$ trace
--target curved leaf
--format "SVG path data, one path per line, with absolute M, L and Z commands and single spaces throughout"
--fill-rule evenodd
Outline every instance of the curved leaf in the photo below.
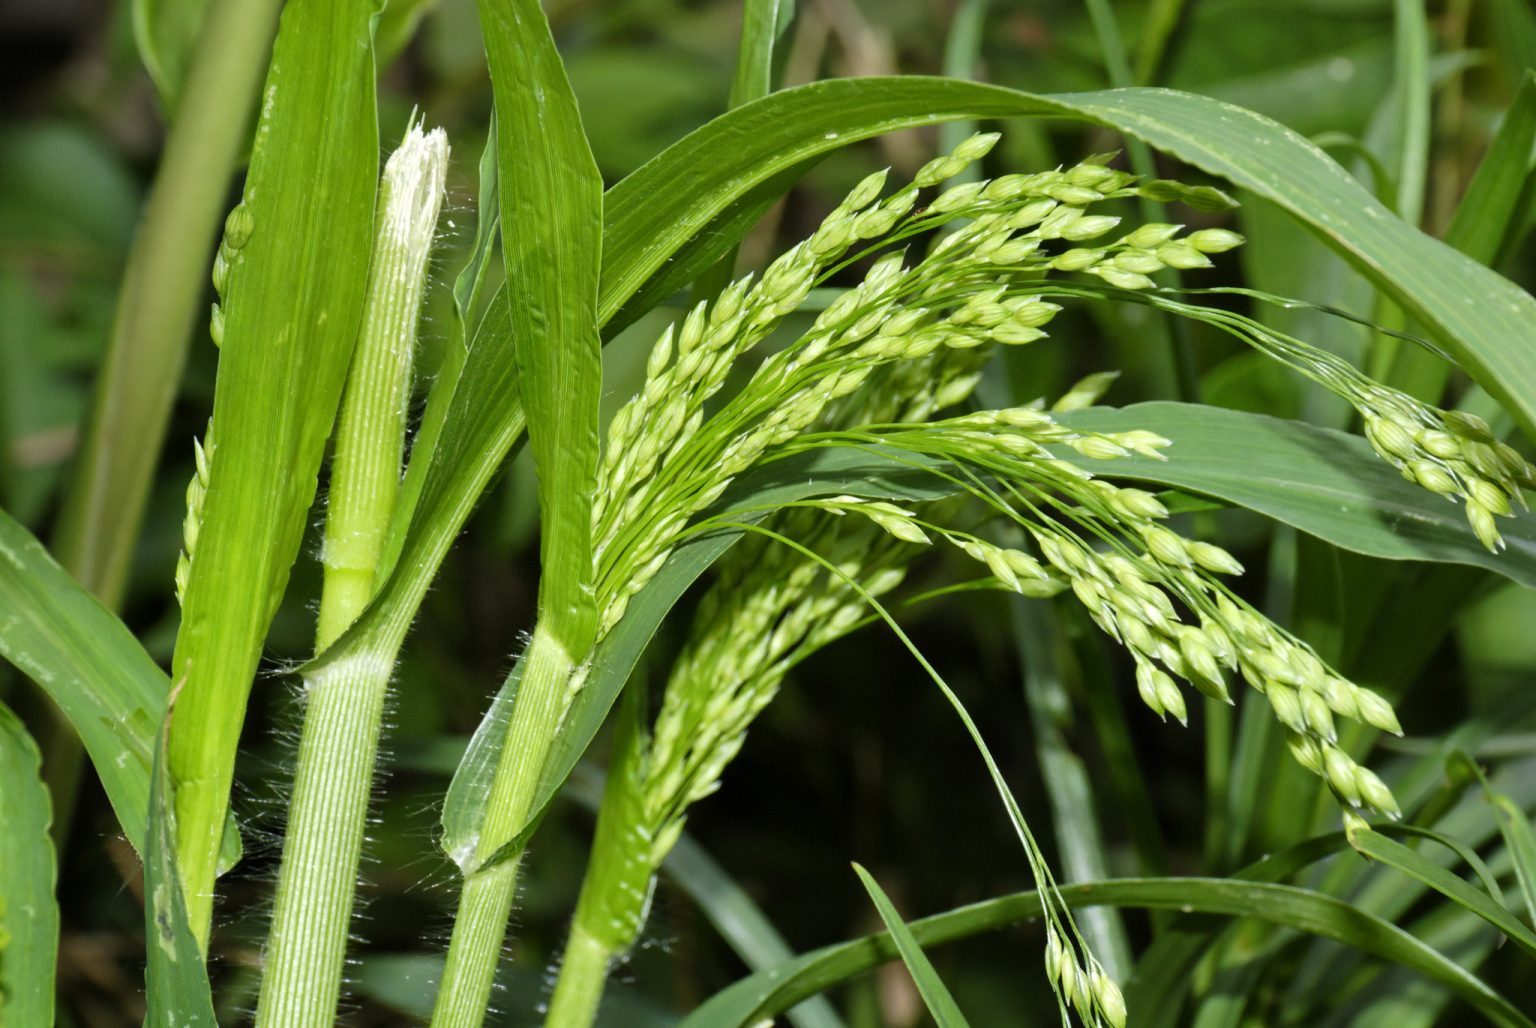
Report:
M 1117 409 L 1095 408 L 1063 414 L 1059 420 L 1070 426 L 1109 432 L 1143 427 L 1172 439 L 1164 462 L 1135 456 L 1107 461 L 1091 461 L 1066 454 L 1101 475 L 1145 481 L 1211 496 L 1259 512 L 1344 549 L 1386 559 L 1467 564 L 1494 571 L 1526 585 L 1536 586 L 1536 516 L 1522 515 L 1499 523 L 1509 547 L 1503 554 L 1491 554 L 1472 534 L 1461 508 L 1405 480 L 1356 435 L 1264 415 L 1194 404 L 1150 402 Z
M 726 114 L 681 140 L 610 190 L 605 219 L 604 287 L 600 313 L 604 320 L 732 201 L 772 175 L 814 156 L 887 131 L 951 119 L 1056 116 L 1088 120 L 1114 128 L 1276 203 L 1353 263 L 1381 289 L 1426 324 L 1481 385 L 1505 402 L 1529 431 L 1536 428 L 1536 300 L 1509 281 L 1395 217 L 1327 155 L 1303 137 L 1261 115 L 1212 99 L 1166 89 L 1133 88 L 1074 94 L 1042 95 L 954 80 L 903 77 L 832 80 L 780 92 Z
M 0 510 L 0 653 L 41 687 L 58 706 L 82 740 L 123 831 L 136 850 L 143 854 L 144 813 L 148 808 L 154 731 L 164 711 L 169 680 L 123 623 L 63 571 L 37 540 L 5 512 Z
M 179 97 L 195 47 L 207 0 L 133 0 L 132 11 L 134 38 L 141 57 L 165 107 L 174 108 Z
M 1414 971 L 1444 986 L 1500 1025 L 1528 1027 L 1536 1023 L 1476 977 L 1399 928 L 1332 897 L 1296 887 L 1268 883 L 1206 878 L 1123 879 L 1061 888 L 1061 899 L 1071 908 L 1103 904 L 1255 918 L 1343 943 Z M 813 951 L 779 967 L 745 978 L 717 994 L 681 1022 L 682 1028 L 717 1028 L 752 1025 L 795 1002 L 895 958 L 897 950 L 889 935 L 883 933 Z M 1030 891 L 982 902 L 909 923 L 917 943 L 931 946 L 1041 915 L 1040 894 Z
M 1497 928 L 1528 954 L 1536 958 L 1536 935 L 1488 893 L 1475 889 L 1459 877 L 1442 867 L 1427 860 L 1408 847 L 1373 831 L 1361 831 L 1352 836 L 1352 845 L 1364 855 L 1380 861 L 1422 882 Z
M 51 808 L 48 793 L 40 777 L 41 759 L 36 745 L 23 724 L 10 709 L 0 703 L 0 823 L 5 827 L 0 833 L 0 1020 L 17 1025 L 52 1025 L 55 999 L 55 969 L 58 951 L 59 911 L 55 896 L 56 871 L 55 854 L 50 836 Z
M 873 877 L 860 865 L 855 863 L 853 867 L 874 903 L 926 1006 L 940 1028 L 966 1028 L 968 1022 L 930 961 L 886 894 Z

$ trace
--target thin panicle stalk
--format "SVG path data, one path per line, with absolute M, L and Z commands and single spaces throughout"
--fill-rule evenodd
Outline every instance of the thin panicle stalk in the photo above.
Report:
M 386 167 L 382 184 L 367 310 L 340 420 L 325 540 L 325 573 L 316 647 L 323 651 L 365 607 L 375 588 L 375 573 L 399 483 L 412 354 L 429 253 L 444 188 L 448 146 L 441 129 L 426 134 L 414 125 Z M 332 1025 L 339 996 L 354 891 L 391 663 L 364 658 L 343 659 L 307 677 L 305 717 L 257 1017 L 257 1024 L 300 1026 Z

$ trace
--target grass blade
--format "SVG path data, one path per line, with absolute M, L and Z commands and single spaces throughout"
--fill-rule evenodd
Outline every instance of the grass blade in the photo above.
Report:
M 1093 468 L 1109 475 L 1153 482 L 1215 497 L 1259 512 L 1348 550 L 1386 559 L 1459 563 L 1494 571 L 1528 585 L 1536 585 L 1536 519 L 1524 516 L 1508 521 L 1509 550 L 1496 558 L 1476 540 L 1456 507 L 1401 479 L 1359 436 L 1247 412 L 1165 402 L 1149 402 L 1120 409 L 1096 408 L 1061 415 L 1063 424 L 1101 431 L 1146 427 L 1174 440 L 1165 462 L 1133 457 Z M 1266 469 L 1262 479 L 1252 475 L 1255 465 Z
M 223 340 L 209 440 L 209 475 L 183 600 L 183 616 L 173 661 L 174 677 L 185 684 L 179 717 L 168 744 L 168 764 L 176 787 L 179 857 L 194 933 L 206 941 L 219 844 L 245 705 L 270 621 L 298 551 L 362 314 L 379 156 L 371 36 L 372 0 L 298 0 L 284 8 L 242 203 L 228 222 Z
M 247 130 L 282 5 L 280 0 L 251 0 L 243 3 L 212 3 L 187 76 L 188 88 L 171 122 L 163 153 L 125 269 L 105 360 L 97 379 L 91 414 L 52 546 L 63 565 L 110 608 L 120 604 L 193 328 L 206 290 L 207 260 L 234 170 L 248 139 Z
M 1418 224 L 1422 213 L 1429 161 L 1430 135 L 1430 106 L 1429 33 L 1424 5 L 1416 0 L 1394 0 L 1394 67 L 1393 102 L 1397 107 L 1396 211 L 1409 224 Z
M 1488 802 L 1493 808 L 1498 826 L 1515 869 L 1516 879 L 1528 918 L 1536 922 L 1536 833 L 1521 806 L 1509 795 L 1495 790 L 1480 766 L 1470 757 L 1463 753 L 1457 753 L 1451 757 L 1453 764 L 1459 764 L 1463 772 L 1478 781 Z
M 51 811 L 48 793 L 40 777 L 41 758 L 36 745 L 22 723 L 11 710 L 0 703 L 0 823 L 6 827 L 0 834 L 0 1010 L 8 1024 L 45 1026 L 53 1023 L 55 995 L 54 975 L 58 949 L 59 911 L 54 897 L 56 878 L 55 855 L 50 835 Z
M 599 316 L 605 321 L 690 238 L 757 183 L 819 154 L 889 130 L 967 117 L 1057 116 L 1108 125 L 1276 203 L 1345 257 L 1410 314 L 1422 321 L 1476 380 L 1506 404 L 1526 428 L 1536 426 L 1536 301 L 1514 284 L 1396 218 L 1332 160 L 1304 138 L 1263 116 L 1206 98 L 1164 89 L 1126 89 L 1045 96 L 974 83 L 912 77 L 835 80 L 782 91 L 718 118 L 664 152 L 611 189 L 606 206 L 604 277 Z
M 206 4 L 205 0 L 133 0 L 132 11 L 134 39 L 145 66 L 166 109 L 174 109 L 180 98 L 188 67 L 192 60 Z
M 65 573 L 40 544 L 5 512 L 0 511 L 0 653 L 41 687 L 59 707 L 82 740 L 125 835 L 139 852 L 144 853 L 144 811 L 148 809 L 154 728 L 162 716 L 170 682 L 124 624 Z
M 743 10 L 736 69 L 727 104 L 732 108 L 767 95 L 771 91 L 776 42 L 794 16 L 795 0 L 745 0 Z
M 683 832 L 663 863 L 663 869 L 673 881 L 697 903 L 715 929 L 749 968 L 759 970 L 791 958 L 794 954 L 777 930 L 743 887 L 727 874 L 689 833 Z M 787 1010 L 785 1018 L 798 1028 L 841 1028 L 842 1022 L 825 997 L 813 997 Z
M 1494 808 L 1501 832 L 1515 867 L 1517 880 L 1528 918 L 1536 922 L 1536 833 L 1524 811 L 1506 795 L 1493 793 L 1489 798 Z
M 176 818 L 166 755 L 175 697 L 173 693 L 156 739 L 152 785 L 147 807 L 149 828 L 145 858 L 146 1026 L 169 1025 L 216 1028 L 210 984 L 189 917 L 184 888 L 178 871 Z
M 1061 887 L 1060 896 L 1069 908 L 1097 905 L 1185 911 L 1253 918 L 1339 942 L 1417 972 L 1449 989 L 1497 1024 L 1527 1028 L 1535 1023 L 1481 980 L 1398 927 L 1335 898 L 1298 887 L 1268 883 L 1204 878 L 1114 880 Z M 813 951 L 786 964 L 738 981 L 703 1004 L 681 1022 L 681 1028 L 714 1028 L 751 1025 L 796 1002 L 893 959 L 898 950 L 888 934 L 883 933 Z M 932 946 L 1040 916 L 1040 894 L 1030 891 L 997 898 L 912 922 L 909 927 L 918 944 Z
M 1447 243 L 1481 263 L 1492 265 L 1508 241 L 1507 236 L 1516 226 L 1516 216 L 1523 187 L 1532 172 L 1532 149 L 1536 142 L 1536 70 L 1527 70 L 1521 78 L 1518 90 L 1456 211 L 1445 237 Z
M 592 591 L 591 508 L 596 485 L 601 361 L 594 307 L 602 242 L 602 185 L 561 62 L 544 26 L 528 29 L 523 20 L 542 20 L 537 6 L 487 3 L 480 7 L 496 105 L 500 220 L 513 334 L 532 451 L 538 474 L 541 521 L 540 625 L 576 660 L 582 659 L 595 635 L 597 614 Z
M 868 892 L 882 919 L 928 1010 L 940 1028 L 960 1028 L 969 1024 L 912 933 L 878 883 L 861 865 L 854 863 L 853 868 Z
M 745 889 L 685 829 L 664 860 L 661 870 L 695 903 L 718 934 L 749 969 L 760 970 L 790 959 L 794 954 L 782 936 Z M 561 791 L 586 809 L 596 813 L 601 803 L 606 773 L 595 765 L 584 762 L 577 766 Z M 826 999 L 817 996 L 787 1011 L 786 1020 L 800 1028 L 841 1028 L 842 1022 Z
M 1536 933 L 1524 925 L 1497 900 L 1472 886 L 1437 864 L 1433 864 L 1408 847 L 1373 831 L 1361 831 L 1352 836 L 1352 845 L 1365 856 L 1378 860 L 1422 882 L 1495 927 L 1532 956 L 1536 956 Z

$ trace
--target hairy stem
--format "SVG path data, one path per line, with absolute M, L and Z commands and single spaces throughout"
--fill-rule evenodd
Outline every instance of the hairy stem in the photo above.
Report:
M 482 1024 L 515 895 L 518 856 L 499 853 L 523 830 L 533 811 L 532 807 L 575 671 L 575 661 L 542 624 L 536 627 L 525 656 L 521 681 L 488 799 L 481 833 L 474 851 L 475 866 L 466 872 L 444 972 L 431 1022 L 434 1028 L 468 1028 Z M 494 856 L 505 858 L 490 866 L 484 864 Z
M 317 650 L 326 649 L 362 611 L 374 593 L 376 572 L 398 491 L 413 350 L 427 262 L 442 196 L 449 147 L 441 130 L 424 133 L 415 125 L 387 164 L 381 186 L 367 308 L 340 418 L 325 538 L 325 574 L 317 633 Z M 306 704 L 292 799 L 256 1022 L 284 1027 L 334 1024 L 383 710 L 392 663 L 366 654 L 326 665 L 306 680 Z
M 257 1024 L 279 1026 L 334 1025 L 384 702 L 392 664 L 350 659 L 327 667 L 306 683 L 306 706 L 288 824 L 256 1020 Z
M 546 1028 L 586 1028 L 591 1025 L 597 1013 L 612 954 L 602 940 L 587 931 L 578 920 L 573 927 L 565 949 L 559 974 L 546 1021 Z

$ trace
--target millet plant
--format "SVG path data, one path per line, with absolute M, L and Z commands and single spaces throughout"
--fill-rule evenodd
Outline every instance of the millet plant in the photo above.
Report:
M 137 236 L 53 555 L 10 515 L 0 513 L 0 649 L 76 734 L 142 867 L 147 1024 L 215 1024 L 219 878 L 242 860 L 242 822 L 232 805 L 249 702 L 290 576 L 313 556 L 321 569 L 311 657 L 280 672 L 297 687 L 298 733 L 260 965 L 224 1014 L 272 1026 L 332 1025 L 345 1016 L 350 954 L 369 930 L 355 909 L 392 688 L 412 623 L 476 507 L 521 450 L 531 455 L 540 514 L 535 619 L 505 628 L 510 666 L 438 802 L 437 865 L 452 876 L 451 927 L 418 1011 L 436 1026 L 479 1026 L 491 1013 L 568 1028 L 600 1022 L 608 979 L 644 939 L 659 876 L 687 851 L 690 812 L 725 788 L 754 723 L 795 676 L 852 633 L 882 633 L 906 654 L 902 680 L 934 687 L 988 776 L 1030 888 L 908 923 L 869 870 L 853 865 L 884 931 L 806 954 L 747 960 L 755 973 L 667 1021 L 691 1026 L 842 1023 L 820 993 L 896 957 L 937 1024 L 967 1023 L 928 949 L 1010 923 L 1038 921 L 1037 934 L 996 942 L 1034 971 L 997 1022 L 1124 1025 L 1330 1023 L 1413 983 L 1415 1024 L 1465 1015 L 1531 1026 L 1530 1012 L 1475 972 L 1495 935 L 1536 958 L 1536 851 L 1526 793 L 1463 755 L 1485 739 L 1469 728 L 1420 755 L 1372 747 L 1404 733 L 1392 701 L 1407 685 L 1340 651 L 1326 629 L 1242 588 L 1221 512 L 1242 507 L 1284 525 L 1289 539 L 1398 562 L 1433 561 L 1536 584 L 1536 532 L 1523 507 L 1536 472 L 1513 439 L 1536 424 L 1536 300 L 1479 261 L 1472 227 L 1447 246 L 1393 213 L 1313 143 L 1259 114 L 1191 93 L 1145 88 L 1044 96 L 952 78 L 854 77 L 770 91 L 784 5 L 745 0 L 732 108 L 606 187 L 543 9 L 535 0 L 478 0 L 493 105 L 463 264 L 445 268 L 443 210 L 456 150 L 418 111 L 380 169 L 375 50 L 415 23 L 365 0 L 206 5 L 190 46 L 154 4 L 137 7 L 139 44 L 173 115 L 165 156 Z M 1118 672 L 1157 718 L 1203 725 L 1213 807 L 1207 876 L 1110 875 L 1081 764 L 1065 759 L 1038 669 L 1059 652 L 1069 624 L 1095 627 L 1114 652 L 1083 684 L 1089 708 L 1113 704 Z M 205 269 L 171 245 L 175 231 L 211 232 L 244 136 L 201 137 L 215 99 L 256 110 L 247 171 L 212 260 L 208 335 L 218 350 L 212 412 L 194 452 L 173 586 L 180 616 L 167 671 L 115 613 L 153 462 L 113 447 L 125 416 L 148 423 L 158 448 Z M 1178 400 L 1102 407 L 1113 373 L 1002 388 L 998 371 L 1027 351 L 1072 345 L 1083 320 L 1133 315 L 1160 327 L 1142 340 L 1188 371 L 1193 341 L 1229 337 L 1342 411 L 1332 427 L 1200 403 L 1183 372 Z M 0 706 L 0 1019 L 22 1026 L 52 1023 L 58 922 L 49 793 L 27 725 Z M 875 170 L 763 267 L 736 274 L 741 240 L 819 158 L 900 128 L 1049 116 L 1122 133 L 1125 149 L 1041 167 L 1010 167 L 995 132 L 964 132 L 911 174 Z M 983 630 L 1018 633 L 1043 768 L 1038 782 L 997 756 L 950 679 L 956 668 L 908 635 L 909 620 L 964 603 L 1009 611 Z M 497 1001 L 496 984 L 539 829 L 585 775 L 597 817 L 565 938 L 538 1009 Z M 1341 253 L 1385 299 L 1373 320 L 1232 283 L 1238 189 Z M 1298 834 L 1254 864 L 1233 840 L 1264 797 L 1266 774 L 1291 789 Z M 1274 310 L 1363 327 L 1389 357 L 1362 362 L 1306 338 Z M 1536 109 L 1528 80 L 1487 158 L 1528 171 Z M 603 344 L 645 348 L 642 373 L 605 419 Z M 1476 385 L 1456 405 L 1392 369 L 1457 364 Z M 1493 217 L 1510 186 L 1492 162 L 1469 191 L 1470 217 Z M 1223 187 L 1158 177 L 1152 149 L 1191 166 Z M 1161 910 L 1142 939 L 1102 912 L 1118 907 Z M 1108 3 L 1092 4 L 1113 75 L 1124 80 Z M 1464 827 L 1462 793 L 1494 800 L 1484 835 Z M 1025 819 L 1042 791 L 1053 829 L 1042 843 Z M 432 335 L 433 369 L 418 371 L 418 332 Z M 422 315 L 440 284 L 442 317 Z

